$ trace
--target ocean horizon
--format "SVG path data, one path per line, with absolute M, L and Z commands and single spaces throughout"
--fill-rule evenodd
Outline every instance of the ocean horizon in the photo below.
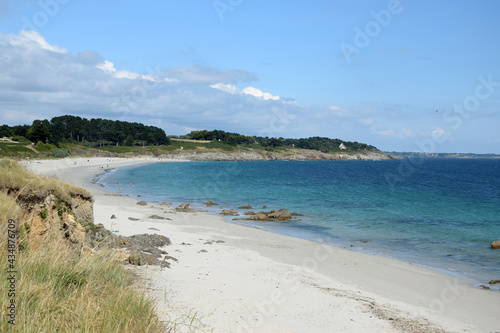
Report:
M 264 229 L 273 232 L 355 250 L 394 258 L 440 270 L 447 273 L 469 278 L 481 284 L 500 277 L 500 252 L 490 249 L 491 241 L 500 240 L 500 159 L 451 159 L 413 158 L 390 161 L 270 161 L 157 163 L 111 170 L 100 176 L 98 182 L 108 190 L 130 196 L 141 195 L 141 201 L 171 202 L 175 206 L 186 201 L 194 208 L 207 210 L 215 215 L 222 209 L 236 209 L 241 214 L 250 209 L 237 209 L 250 204 L 255 212 L 286 208 L 291 212 L 304 214 L 289 222 L 268 222 L 235 220 L 231 217 L 225 217 L 228 222 Z M 202 204 L 209 200 L 220 205 L 210 207 Z

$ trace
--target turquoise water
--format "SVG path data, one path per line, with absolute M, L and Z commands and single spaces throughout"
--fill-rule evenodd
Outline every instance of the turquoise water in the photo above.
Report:
M 500 278 L 500 251 L 490 250 L 492 240 L 500 240 L 500 159 L 408 159 L 396 161 L 292 161 L 197 162 L 162 163 L 119 169 L 106 173 L 99 181 L 108 189 L 116 192 L 122 186 L 124 194 L 137 195 L 148 201 L 190 202 L 193 208 L 206 208 L 202 203 L 208 200 L 219 203 L 226 209 L 250 204 L 258 212 L 265 205 L 270 209 L 285 208 L 305 215 L 289 223 L 269 222 L 230 221 L 272 231 L 334 245 L 388 256 L 465 275 L 482 282 Z M 216 205 L 211 211 L 217 213 L 221 209 Z

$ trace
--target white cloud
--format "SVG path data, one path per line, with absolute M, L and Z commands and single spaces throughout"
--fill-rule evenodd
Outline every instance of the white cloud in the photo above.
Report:
M 240 91 L 235 85 L 231 84 L 220 83 L 216 83 L 209 86 L 212 88 L 217 89 L 224 92 L 232 94 L 240 94 L 249 95 L 265 100 L 272 100 L 276 101 L 280 100 L 280 96 L 274 96 L 271 94 L 263 91 L 257 88 L 251 86 L 247 87 Z M 286 103 L 292 103 L 295 101 L 289 102 Z
M 232 94 L 239 94 L 240 92 L 238 88 L 235 85 L 231 84 L 218 83 L 210 85 L 211 88 L 217 89 L 224 92 Z
M 394 118 L 393 113 L 384 113 L 385 107 L 372 107 L 368 105 L 341 107 L 334 104 L 322 107 L 305 106 L 288 97 L 278 96 L 255 87 L 255 74 L 241 70 L 221 70 L 204 66 L 145 69 L 143 73 L 129 71 L 115 66 L 111 59 L 105 60 L 96 52 L 88 51 L 73 55 L 61 47 L 50 45 L 40 34 L 20 32 L 16 35 L 0 33 L 0 116 L 0 120 L 10 125 L 30 123 L 35 119 L 47 119 L 66 114 L 71 114 L 89 118 L 104 118 L 131 121 L 160 126 L 169 134 L 184 134 L 194 129 L 218 129 L 250 135 L 293 137 L 322 136 L 369 143 L 377 146 L 381 142 L 395 142 L 394 138 L 411 139 L 416 133 L 414 127 L 405 128 L 401 119 Z M 419 135 L 426 131 L 427 135 L 432 135 L 428 125 Z M 434 136 L 444 133 L 434 128 Z
M 18 39 L 19 44 L 20 43 L 33 42 L 43 49 L 58 53 L 62 53 L 64 54 L 69 52 L 64 48 L 56 46 L 50 45 L 41 34 L 35 31 L 20 31 L 19 34 L 20 39 Z
M 96 66 L 97 68 L 101 69 L 107 73 L 115 73 L 116 71 L 116 70 L 113 63 L 107 60 L 105 60 L 105 61 L 101 63 Z
M 440 143 L 441 143 L 451 138 L 451 133 L 442 128 L 437 127 L 433 127 L 432 129 L 431 127 L 430 135 L 429 135 L 435 142 Z
M 274 96 L 271 94 L 263 91 L 257 88 L 252 87 L 249 87 L 245 88 L 241 91 L 245 94 L 250 95 L 260 98 L 261 98 L 265 100 L 278 100 L 281 98 L 278 96 Z
M 255 79 L 254 74 L 240 70 L 225 71 L 203 66 L 183 67 L 151 70 L 147 68 L 144 74 L 117 68 L 111 60 L 105 60 L 95 52 L 89 51 L 73 55 L 45 42 L 42 35 L 21 33 L 16 35 L 0 33 L 0 113 L 4 122 L 11 125 L 30 122 L 34 119 L 49 119 L 55 116 L 71 114 L 89 118 L 98 117 L 142 122 L 146 124 L 159 124 L 170 134 L 183 134 L 184 129 L 215 128 L 249 134 L 258 134 L 267 128 L 278 136 L 293 135 L 293 131 L 301 131 L 303 122 L 288 122 L 276 121 L 275 109 L 286 109 L 287 113 L 292 115 L 301 107 L 291 99 L 281 99 L 253 87 L 244 93 L 237 89 L 236 85 Z M 225 90 L 232 93 L 217 93 Z
M 179 80 L 174 78 L 164 77 L 163 80 L 168 83 L 179 83 Z
M 130 79 L 132 80 L 141 78 L 142 79 L 154 82 L 158 82 L 157 81 L 153 76 L 154 75 L 148 74 L 144 75 L 125 70 L 118 70 L 114 67 L 114 63 L 111 62 L 107 60 L 105 60 L 105 61 L 95 66 L 100 69 L 116 78 L 123 78 Z M 164 81 L 168 82 L 167 80 Z

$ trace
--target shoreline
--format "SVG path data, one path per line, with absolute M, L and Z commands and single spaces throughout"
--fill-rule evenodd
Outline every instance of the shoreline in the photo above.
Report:
M 227 222 L 222 217 L 201 213 L 180 213 L 150 202 L 147 207 L 136 206 L 136 198 L 122 196 L 106 191 L 97 184 L 92 184 L 93 177 L 107 169 L 98 169 L 99 165 L 109 165 L 109 169 L 147 163 L 171 161 L 156 159 L 125 159 L 101 157 L 27 162 L 29 169 L 82 187 L 90 191 L 94 197 L 94 211 L 95 223 L 102 223 L 108 230 L 116 229 L 125 236 L 141 233 L 159 233 L 170 238 L 173 244 L 164 248 L 178 260 L 168 271 L 154 267 L 139 267 L 149 281 L 158 305 L 159 314 L 165 319 L 180 318 L 192 309 L 201 313 L 199 325 L 205 324 L 219 332 L 313 331 L 322 332 L 334 331 L 353 332 L 359 331 L 388 332 L 401 330 L 416 331 L 429 329 L 435 323 L 448 331 L 492 332 L 500 326 L 500 293 L 482 290 L 473 287 L 470 281 L 456 277 L 425 267 L 386 257 L 326 245 Z M 172 220 L 158 221 L 147 218 L 153 214 L 160 214 Z M 140 219 L 136 223 L 127 219 L 132 216 Z M 118 216 L 117 220 L 109 220 L 112 214 Z
M 475 287 L 487 286 L 493 291 L 500 291 L 500 285 L 489 285 L 487 282 L 499 276 L 497 271 L 483 270 L 479 267 L 472 264 L 474 263 L 450 262 L 447 256 L 439 259 L 435 257 L 431 259 L 422 254 L 416 255 L 412 252 L 404 252 L 404 249 L 397 249 L 384 247 L 385 244 L 375 244 L 369 236 L 365 236 L 366 240 L 354 239 L 335 238 L 311 233 L 302 233 L 292 226 L 284 226 L 289 223 L 268 224 L 264 222 L 246 221 L 241 220 L 246 217 L 243 212 L 250 209 L 241 209 L 237 207 L 249 202 L 243 200 L 238 204 L 212 198 L 221 204 L 207 208 L 203 203 L 206 199 L 195 201 L 185 199 L 180 201 L 169 194 L 165 196 L 152 195 L 136 189 L 132 193 L 125 189 L 123 195 L 134 199 L 138 193 L 142 194 L 142 198 L 136 200 L 144 200 L 154 202 L 168 201 L 173 203 L 174 207 L 186 201 L 191 204 L 191 208 L 200 210 L 214 216 L 222 217 L 226 222 L 252 228 L 263 230 L 281 235 L 293 237 L 352 251 L 356 251 L 370 255 L 375 255 L 405 262 L 441 272 L 452 277 L 458 277 L 466 280 L 470 280 Z M 106 171 L 103 177 L 97 177 L 97 182 L 102 188 L 115 194 L 119 194 L 118 188 L 111 179 L 106 179 Z M 224 216 L 220 214 L 221 209 L 234 209 L 240 214 L 237 219 L 232 216 Z M 266 208 L 270 210 L 288 206 L 284 204 Z M 253 207 L 258 211 L 258 207 L 252 203 Z M 257 161 L 261 163 L 270 161 Z

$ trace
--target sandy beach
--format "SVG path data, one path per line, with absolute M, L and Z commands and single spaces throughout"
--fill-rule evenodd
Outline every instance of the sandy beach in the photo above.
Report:
M 89 190 L 93 194 L 95 223 L 101 223 L 108 229 L 125 236 L 144 233 L 155 233 L 168 236 L 173 244 L 163 249 L 178 260 L 169 269 L 152 266 L 136 268 L 144 278 L 147 289 L 158 301 L 158 313 L 163 320 L 177 322 L 179 332 L 199 331 L 230 332 L 500 332 L 500 292 L 473 287 L 474 282 L 413 264 L 384 257 L 338 248 L 229 223 L 221 217 L 202 213 L 180 213 L 169 207 L 149 202 L 147 206 L 139 206 L 136 199 L 107 192 L 91 181 L 106 169 L 163 161 L 152 158 L 67 158 L 59 160 L 27 161 L 23 162 L 27 169 L 37 174 L 53 177 Z M 150 219 L 151 214 L 168 218 L 164 220 Z M 132 222 L 129 216 L 139 220 Z M 191 329 L 186 325 L 192 321 Z

